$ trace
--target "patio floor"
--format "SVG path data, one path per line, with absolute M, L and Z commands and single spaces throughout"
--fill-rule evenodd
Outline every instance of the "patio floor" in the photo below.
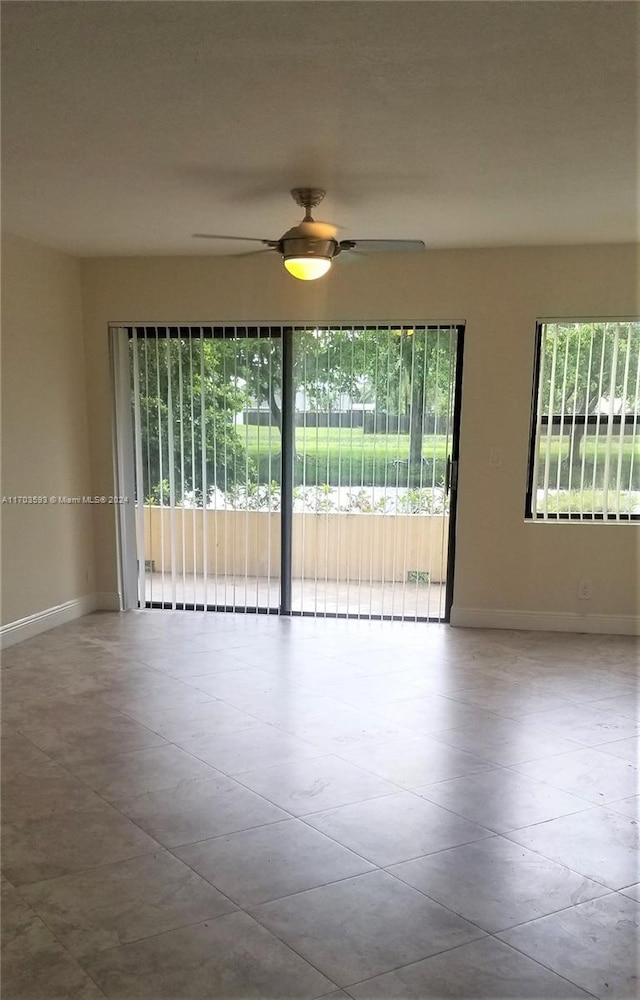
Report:
M 445 585 L 440 583 L 404 583 L 400 582 L 309 580 L 294 579 L 292 583 L 292 606 L 294 611 L 320 615 L 348 614 L 363 617 L 391 616 L 411 620 L 419 618 L 443 619 L 445 612 Z M 251 608 L 277 608 L 279 604 L 279 578 L 218 576 L 205 579 L 201 576 L 185 575 L 153 573 L 145 576 L 145 601 L 175 604 L 201 604 L 218 607 Z

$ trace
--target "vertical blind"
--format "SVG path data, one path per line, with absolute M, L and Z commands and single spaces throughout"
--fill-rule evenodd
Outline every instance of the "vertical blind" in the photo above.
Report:
M 629 520 L 640 516 L 640 435 L 638 430 L 640 407 L 640 321 L 603 320 L 599 321 L 569 321 L 541 323 L 538 329 L 538 356 L 527 509 L 527 515 L 536 519 Z
M 457 328 L 448 325 L 335 326 L 320 329 L 300 328 L 294 341 L 296 381 L 305 389 L 299 394 L 295 433 L 296 455 L 293 531 L 293 610 L 364 617 L 441 620 L 445 617 L 449 498 L 446 487 L 447 459 L 452 451 Z
M 140 603 L 171 608 L 191 607 L 242 610 L 277 609 L 279 523 L 277 497 L 268 485 L 279 476 L 279 457 L 272 446 L 277 430 L 269 425 L 262 433 L 262 473 L 266 486 L 257 482 L 255 462 L 240 432 L 252 397 L 270 396 L 276 408 L 280 392 L 279 327 L 151 327 L 128 327 L 134 434 L 138 592 Z M 272 515 L 261 523 L 259 540 L 255 520 L 257 509 Z M 260 564 L 260 574 L 255 573 L 256 559 Z
M 128 326 L 130 383 L 134 445 L 138 595 L 141 605 L 345 616 L 443 620 L 446 612 L 450 462 L 454 448 L 454 412 L 459 326 L 444 324 L 310 327 Z M 287 377 L 292 388 L 289 412 L 283 412 L 283 338 L 287 338 Z M 290 538 L 291 570 L 284 609 L 282 541 Z M 293 493 L 281 490 L 286 436 L 291 445 L 288 471 Z

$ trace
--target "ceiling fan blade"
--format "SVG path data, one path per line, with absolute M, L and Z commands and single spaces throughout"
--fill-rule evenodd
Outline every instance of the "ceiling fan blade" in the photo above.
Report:
M 201 233 L 196 233 L 191 235 L 195 238 L 212 239 L 225 240 L 259 242 L 270 246 L 275 245 L 277 241 L 259 238 L 255 238 L 227 235 Z
M 231 258 L 235 259 L 250 256 L 273 252 L 276 247 L 264 247 L 266 248 L 249 251 L 239 253 L 235 253 L 220 255 L 227 258 Z
M 425 243 L 420 240 L 392 240 L 388 239 L 372 240 L 366 240 L 354 239 L 354 240 L 342 240 L 339 245 L 341 250 L 373 251 L 420 251 L 425 249 Z

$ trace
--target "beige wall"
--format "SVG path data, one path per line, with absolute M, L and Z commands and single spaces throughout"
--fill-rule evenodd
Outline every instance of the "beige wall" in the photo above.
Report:
M 79 261 L 14 237 L 5 237 L 2 244 L 2 496 L 70 496 L 91 494 Z M 2 504 L 1 620 L 3 625 L 84 597 L 94 592 L 92 514 L 90 506 L 16 505 Z
M 104 259 L 83 262 L 83 279 L 91 441 L 95 472 L 94 489 L 108 494 L 112 489 L 111 420 L 107 327 L 109 321 L 186 322 L 331 322 L 407 320 L 466 320 L 454 614 L 461 620 L 471 610 L 591 616 L 638 616 L 638 525 L 594 524 L 530 524 L 523 521 L 532 381 L 535 323 L 538 317 L 638 315 L 638 254 L 635 246 L 609 246 L 446 251 L 338 260 L 330 276 L 311 286 L 288 278 L 278 260 L 267 255 L 237 260 L 206 258 Z M 117 588 L 113 513 L 95 509 L 98 591 L 112 592 Z M 594 580 L 593 600 L 577 601 L 577 582 L 582 576 Z M 489 449 L 499 448 L 503 462 L 497 469 L 489 466 Z

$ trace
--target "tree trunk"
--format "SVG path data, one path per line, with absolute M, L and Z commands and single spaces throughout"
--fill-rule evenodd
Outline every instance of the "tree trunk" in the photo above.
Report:
M 275 392 L 271 391 L 269 393 L 269 404 L 272 421 L 272 423 L 276 425 L 281 435 L 282 427 L 282 419 L 281 410 L 276 399 Z M 295 417 L 294 417 L 293 440 L 295 460 L 300 462 L 301 458 L 297 451 L 296 444 Z
M 587 429 L 586 425 L 578 424 L 573 427 L 571 434 L 568 454 L 561 460 L 561 464 L 563 473 L 563 479 L 568 486 L 570 476 L 572 481 L 575 485 L 577 472 L 579 482 L 581 466 L 580 448 Z
M 281 411 L 279 407 L 275 396 L 275 392 L 271 391 L 269 393 L 269 404 L 272 421 L 278 428 L 281 432 Z
M 568 455 L 561 460 L 561 464 L 568 477 L 569 468 L 572 472 L 572 479 L 575 483 L 575 472 L 581 468 L 580 450 L 583 439 L 590 429 L 587 422 L 574 424 L 571 431 Z M 589 398 L 587 389 L 578 399 L 573 412 L 581 414 L 591 414 L 598 400 L 598 392 Z
M 424 420 L 424 394 L 423 379 L 414 373 L 411 389 L 410 423 L 409 434 L 410 438 L 409 447 L 409 479 L 413 482 L 420 480 L 422 469 L 423 430 Z

